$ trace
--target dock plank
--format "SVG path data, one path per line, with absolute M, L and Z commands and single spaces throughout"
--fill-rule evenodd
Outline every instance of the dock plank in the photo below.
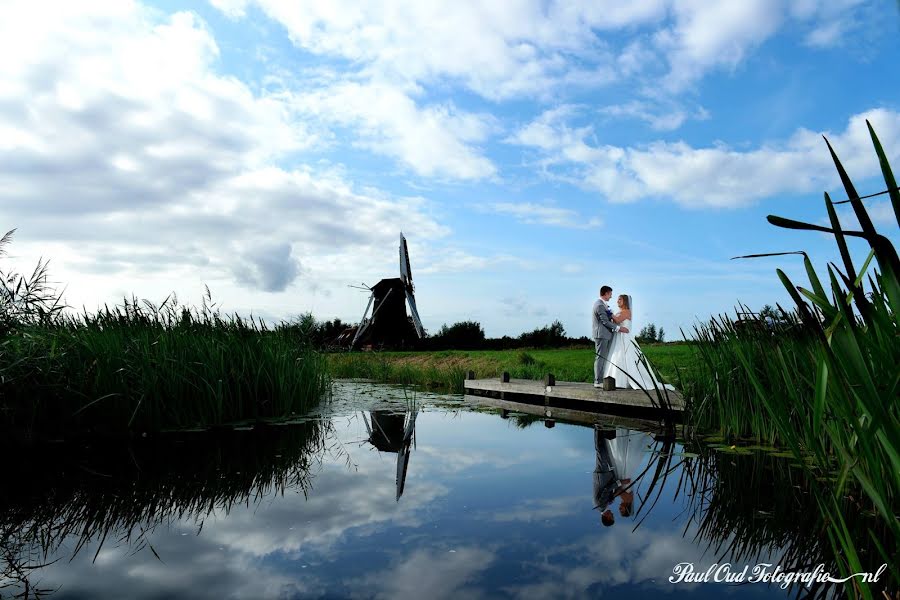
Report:
M 471 379 L 464 382 L 465 394 L 544 404 L 549 406 L 574 403 L 580 408 L 586 407 L 591 411 L 595 406 L 597 410 L 613 410 L 617 407 L 646 411 L 661 410 L 654 402 L 657 396 L 656 390 L 649 393 L 653 400 L 642 390 L 628 390 L 620 389 L 609 391 L 596 388 L 588 383 L 557 381 L 553 386 L 546 386 L 540 381 L 517 379 L 512 379 L 508 382 L 502 382 L 496 378 L 490 379 Z M 667 394 L 672 411 L 682 411 L 685 404 L 680 392 L 669 390 Z

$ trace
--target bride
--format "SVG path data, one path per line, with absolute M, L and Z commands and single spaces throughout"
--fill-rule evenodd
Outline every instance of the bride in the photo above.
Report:
M 633 305 L 631 296 L 623 294 L 618 297 L 617 304 L 619 311 L 611 318 L 615 323 L 628 329 L 628 333 L 619 332 L 614 335 L 608 355 L 608 361 L 604 368 L 603 378 L 612 377 L 616 380 L 616 388 L 653 390 L 665 388 L 671 390 L 675 390 L 673 386 L 663 383 L 648 369 L 645 358 L 633 339 L 632 326 L 632 311 Z

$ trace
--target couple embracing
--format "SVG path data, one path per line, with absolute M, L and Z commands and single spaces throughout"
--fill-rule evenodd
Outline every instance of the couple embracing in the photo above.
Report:
M 592 311 L 592 335 L 595 342 L 594 387 L 600 388 L 605 377 L 615 378 L 615 388 L 651 390 L 661 389 L 665 386 L 650 370 L 631 332 L 633 300 L 630 295 L 623 294 L 618 296 L 617 303 L 618 311 L 614 314 L 607 305 L 612 297 L 613 289 L 605 284 L 600 290 L 600 297 L 595 301 Z

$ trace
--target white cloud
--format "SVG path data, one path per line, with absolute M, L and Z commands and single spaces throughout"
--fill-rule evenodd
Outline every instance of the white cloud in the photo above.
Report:
M 492 127 L 493 119 L 485 115 L 477 115 L 460 111 L 450 104 L 421 107 L 400 87 L 384 83 L 368 83 L 342 82 L 317 91 L 297 96 L 295 106 L 310 116 L 335 124 L 354 127 L 360 144 L 376 152 L 396 158 L 422 176 L 446 176 L 462 179 L 478 179 L 492 176 L 497 170 L 488 158 L 469 144 L 485 141 Z
M 525 96 L 544 97 L 564 85 L 601 86 L 618 78 L 617 73 L 627 76 L 655 69 L 656 55 L 661 52 L 670 67 L 665 83 L 673 91 L 681 91 L 714 68 L 734 68 L 792 17 L 824 32 L 846 17 L 860 0 L 793 2 L 782 0 L 754 0 L 711 4 L 702 0 L 643 0 L 636 2 L 544 2 L 525 0 L 487 4 L 473 0 L 451 3 L 424 0 L 399 2 L 355 2 L 344 0 L 328 3 L 288 0 L 210 0 L 229 17 L 241 16 L 252 3 L 285 28 L 295 45 L 314 54 L 342 58 L 353 62 L 372 77 L 404 83 L 458 82 L 483 97 L 498 100 Z M 616 50 L 609 33 L 643 33 L 653 44 L 632 41 Z
M 859 10 L 863 4 L 863 0 L 832 0 L 827 2 L 820 0 L 802 0 L 791 5 L 792 14 L 802 21 L 810 23 L 810 29 L 806 35 L 804 40 L 807 45 L 816 48 L 824 48 L 842 44 L 844 37 L 857 29 L 862 25 L 859 14 Z
M 463 597 L 476 599 L 488 596 L 474 585 L 495 560 L 494 553 L 479 547 L 461 547 L 447 551 L 432 549 L 416 549 L 411 552 L 382 572 L 374 572 L 356 581 L 351 582 L 352 587 L 376 598 L 399 599 L 417 599 L 422 597 L 424 590 L 428 590 L 428 597 L 437 600 Z
M 733 68 L 741 62 L 749 51 L 775 33 L 784 18 L 784 8 L 780 0 L 746 0 L 739 2 L 708 3 L 702 0 L 679 0 L 673 3 L 674 25 L 659 32 L 656 37 L 657 46 L 667 55 L 670 68 L 664 84 L 674 91 L 680 91 L 697 80 L 710 69 L 721 66 Z
M 209 0 L 210 4 L 225 14 L 230 18 L 235 19 L 245 17 L 248 0 Z
M 626 103 L 606 106 L 599 109 L 601 114 L 618 119 L 635 119 L 646 122 L 655 131 L 669 131 L 677 129 L 689 118 L 704 120 L 709 118 L 709 113 L 704 108 L 700 107 L 690 115 L 684 108 L 674 105 L 654 105 L 646 101 L 634 100 Z
M 683 142 L 655 142 L 642 147 L 591 146 L 584 140 L 593 134 L 591 128 L 572 129 L 565 122 L 566 113 L 549 111 L 511 137 L 511 142 L 537 148 L 548 155 L 548 160 L 572 168 L 564 177 L 601 193 L 611 202 L 627 202 L 645 198 L 670 198 L 682 205 L 692 207 L 737 207 L 780 194 L 809 192 L 830 187 L 836 180 L 835 170 L 820 134 L 802 128 L 785 141 L 763 145 L 753 150 L 738 150 L 722 144 L 701 148 L 693 147 Z M 884 109 L 874 109 L 851 117 L 844 132 L 826 134 L 851 176 L 862 179 L 880 173 L 865 123 L 866 118 L 871 122 L 886 149 L 894 154 L 888 158 L 896 160 L 900 152 L 900 113 Z
M 256 93 L 238 79 L 217 73 L 218 46 L 205 25 L 189 12 L 163 16 L 130 1 L 59 6 L 55 11 L 30 3 L 6 5 L 0 22 L 0 97 L 0 183 L 4 191 L 4 219 L 18 230 L 16 254 L 53 256 L 53 277 L 70 284 L 67 296 L 76 304 L 108 301 L 114 291 L 128 293 L 152 279 L 164 292 L 183 288 L 184 281 L 209 282 L 218 290 L 237 284 L 271 292 L 284 291 L 300 276 L 308 288 L 322 281 L 353 281 L 396 262 L 396 239 L 401 228 L 424 240 L 437 240 L 450 232 L 430 215 L 429 202 L 422 198 L 390 196 L 376 190 L 355 188 L 340 171 L 301 165 L 275 166 L 291 155 L 314 148 L 318 142 L 298 113 L 298 100 L 288 92 Z M 490 173 L 490 162 L 467 154 L 459 141 L 478 139 L 484 134 L 482 121 L 439 107 L 403 115 L 410 125 L 421 119 L 419 139 L 408 133 L 407 147 L 433 142 L 433 154 L 423 149 L 418 168 L 440 173 L 439 161 L 446 161 L 445 173 Z M 93 275 L 106 275 L 106 290 L 101 292 Z M 455 136 L 440 137 L 443 125 L 454 128 Z M 390 101 L 378 109 L 389 111 Z
M 603 224 L 602 220 L 598 217 L 585 218 L 573 210 L 549 204 L 541 204 L 525 202 L 518 203 L 510 202 L 500 202 L 479 206 L 480 210 L 492 212 L 497 214 L 510 216 L 522 223 L 577 229 L 587 229 L 599 227 Z
M 315 54 L 344 58 L 362 66 L 382 79 L 400 82 L 430 82 L 446 79 L 459 82 L 484 97 L 501 99 L 524 95 L 540 95 L 564 79 L 569 71 L 578 71 L 571 59 L 589 57 L 595 60 L 604 57 L 602 45 L 592 29 L 621 27 L 650 22 L 664 14 L 664 2 L 657 0 L 633 3 L 623 7 L 619 3 L 549 4 L 528 0 L 487 4 L 473 0 L 454 3 L 422 1 L 394 2 L 300 2 L 280 0 L 256 0 L 256 4 L 270 17 L 284 26 L 295 45 Z

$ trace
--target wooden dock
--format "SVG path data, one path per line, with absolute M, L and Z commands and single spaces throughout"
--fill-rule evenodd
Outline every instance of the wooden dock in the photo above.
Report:
M 672 430 L 668 428 L 665 423 L 658 418 L 631 416 L 613 415 L 600 412 L 554 407 L 497 399 L 485 396 L 465 395 L 465 401 L 470 404 L 500 410 L 501 418 L 505 419 L 518 414 L 531 415 L 542 419 L 546 427 L 553 427 L 556 422 L 567 423 L 586 426 L 599 426 L 603 429 L 610 429 L 623 428 L 661 434 Z M 681 425 L 676 423 L 674 431 L 677 435 L 681 434 Z
M 515 379 L 501 377 L 489 379 L 467 379 L 464 383 L 465 393 L 470 396 L 484 397 L 553 408 L 614 415 L 631 415 L 647 417 L 659 417 L 666 413 L 680 415 L 684 405 L 682 396 L 676 391 L 669 390 L 665 392 L 671 411 L 661 407 L 656 395 L 664 392 L 620 389 L 608 390 L 594 388 L 592 384 L 560 381 L 556 381 L 551 377 L 542 381 Z

